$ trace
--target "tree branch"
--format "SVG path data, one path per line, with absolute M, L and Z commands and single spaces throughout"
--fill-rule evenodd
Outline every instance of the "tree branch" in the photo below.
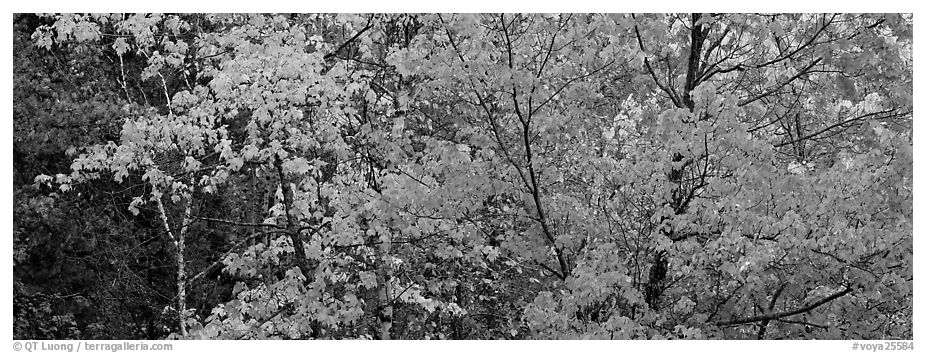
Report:
M 768 303 L 767 310 L 769 311 L 773 310 L 778 299 L 781 294 L 787 286 L 788 282 L 785 281 L 781 286 L 774 294 L 771 299 L 769 305 Z M 767 319 L 762 321 L 761 326 L 757 335 L 757 339 L 763 339 L 767 329 L 769 323 L 771 319 Z
M 352 37 L 343 43 L 337 48 L 333 52 L 326 54 L 323 58 L 327 60 L 338 55 L 344 48 L 352 43 L 364 33 L 368 30 L 372 28 L 373 24 L 372 21 L 374 16 L 370 14 L 370 18 L 368 20 L 367 25 L 358 32 Z
M 259 329 L 260 327 L 276 317 L 288 309 L 291 306 L 288 304 L 284 305 L 281 305 L 273 314 L 258 321 L 253 327 Z M 246 337 L 252 330 L 247 330 L 235 339 L 240 340 Z
M 195 216 L 194 219 L 199 220 L 210 222 L 214 222 L 227 224 L 239 226 L 258 227 L 272 227 L 282 229 L 286 228 L 275 224 L 258 223 L 254 223 L 242 222 L 230 220 L 214 218 L 206 217 Z
M 816 59 L 802 69 L 796 74 L 784 82 L 771 89 L 768 90 L 751 98 L 748 98 L 741 102 L 736 104 L 741 107 L 749 104 L 753 102 L 766 97 L 776 92 L 782 88 L 786 86 L 798 78 L 808 73 L 811 68 L 824 59 L 822 57 Z
M 799 47 L 789 53 L 785 55 L 764 63 L 755 65 L 754 68 L 758 68 L 757 69 L 772 65 L 781 61 L 789 59 L 797 53 L 806 48 L 810 45 L 814 43 L 821 33 L 834 21 L 836 14 L 833 14 L 829 21 L 823 24 L 811 38 L 805 43 Z
M 761 315 L 748 318 L 735 319 L 726 321 L 717 322 L 716 326 L 733 326 L 769 320 L 777 320 L 783 318 L 808 312 L 822 305 L 848 294 L 854 290 L 850 286 L 848 286 L 841 291 L 832 294 L 804 307 L 787 311 L 771 314 Z
M 810 139 L 824 133 L 837 127 L 845 125 L 872 116 L 879 114 L 890 113 L 896 109 L 891 109 L 882 111 L 869 113 L 837 123 L 822 129 L 818 131 L 801 137 L 797 139 L 792 139 L 792 140 L 780 143 L 774 145 L 774 147 L 781 147 L 790 145 L 806 140 Z M 890 116 L 900 116 L 907 113 L 897 113 Z
M 197 280 L 203 277 L 223 264 L 223 259 L 248 241 L 264 235 L 273 234 L 286 234 L 286 232 L 281 230 L 272 230 L 270 231 L 263 231 L 252 234 L 240 240 L 234 244 L 214 262 L 210 266 L 191 277 L 186 282 L 187 287 Z
M 679 102 L 674 93 L 670 88 L 662 84 L 659 80 L 650 64 L 648 59 L 646 56 L 646 52 L 643 41 L 641 35 L 637 26 L 635 24 L 634 29 L 640 50 L 644 53 L 644 64 L 648 72 L 652 78 L 655 84 L 663 91 L 667 94 L 675 106 L 680 108 L 684 106 Z M 636 17 L 632 15 L 634 18 Z

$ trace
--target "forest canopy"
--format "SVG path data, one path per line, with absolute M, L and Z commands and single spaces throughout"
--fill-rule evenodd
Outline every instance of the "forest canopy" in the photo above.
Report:
M 901 14 L 18 14 L 14 16 L 14 230 L 14 338 L 28 339 L 912 339 L 912 15 Z

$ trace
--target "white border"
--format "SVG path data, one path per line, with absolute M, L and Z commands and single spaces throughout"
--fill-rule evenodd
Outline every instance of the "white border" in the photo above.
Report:
M 914 1 L 899 1 L 853 0 L 847 1 L 821 0 L 775 0 L 755 1 L 715 0 L 704 1 L 692 0 L 623 1 L 619 0 L 467 0 L 463 1 L 413 0 L 331 0 L 210 1 L 169 0 L 153 1 L 94 0 L 90 1 L 45 0 L 31 2 L 7 1 L 13 12 L 112 12 L 117 11 L 140 12 L 162 12 L 168 9 L 172 12 L 356 12 L 364 13 L 375 12 L 574 12 L 863 12 L 867 13 L 888 12 L 914 12 Z

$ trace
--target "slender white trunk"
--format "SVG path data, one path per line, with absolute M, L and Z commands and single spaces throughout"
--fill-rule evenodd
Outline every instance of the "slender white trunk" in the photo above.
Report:
M 187 317 L 186 316 L 186 287 L 187 283 L 186 279 L 185 262 L 185 239 L 187 231 L 191 221 L 192 196 L 187 201 L 182 222 L 182 226 L 178 234 L 177 247 L 177 256 L 178 272 L 177 276 L 178 296 L 178 307 L 180 311 L 179 317 L 181 334 L 186 337 L 188 333 L 186 326 Z
M 181 335 L 186 337 L 188 333 L 186 326 L 187 317 L 186 314 L 186 277 L 184 252 L 185 244 L 185 236 L 191 221 L 192 197 L 187 200 L 180 228 L 176 235 L 172 231 L 168 219 L 167 214 L 160 197 L 155 199 L 162 222 L 169 237 L 176 248 L 176 258 L 178 269 L 176 283 L 178 291 L 177 298 L 177 305 L 179 326 Z
M 391 245 L 391 240 L 389 235 L 384 235 L 382 239 L 382 244 L 378 247 L 377 256 L 379 261 L 376 272 L 378 285 L 377 294 L 379 305 L 379 311 L 378 316 L 380 327 L 380 339 L 385 340 L 391 339 L 390 333 L 393 320 L 393 310 L 389 290 L 389 284 L 392 274 L 389 256 Z

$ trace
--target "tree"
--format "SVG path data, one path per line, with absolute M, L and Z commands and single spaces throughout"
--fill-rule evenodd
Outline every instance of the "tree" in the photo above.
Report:
M 38 28 L 33 37 L 42 48 L 81 46 L 114 51 L 121 71 L 115 77 L 128 103 L 119 140 L 81 148 L 68 173 L 36 177 L 38 184 L 54 182 L 61 192 L 99 178 L 140 178 L 145 184 L 128 207 L 136 215 L 148 208 L 157 216 L 175 263 L 177 337 L 202 338 L 501 338 L 909 338 L 912 267 L 911 19 L 905 15 L 780 14 L 314 15 L 66 15 Z M 236 282 L 226 298 L 208 308 L 192 308 L 187 290 L 219 272 Z M 219 225 L 228 237 L 193 254 L 185 246 Z M 130 88 L 130 81 L 157 87 L 158 98 Z M 126 56 L 142 62 L 140 69 L 124 71 Z

